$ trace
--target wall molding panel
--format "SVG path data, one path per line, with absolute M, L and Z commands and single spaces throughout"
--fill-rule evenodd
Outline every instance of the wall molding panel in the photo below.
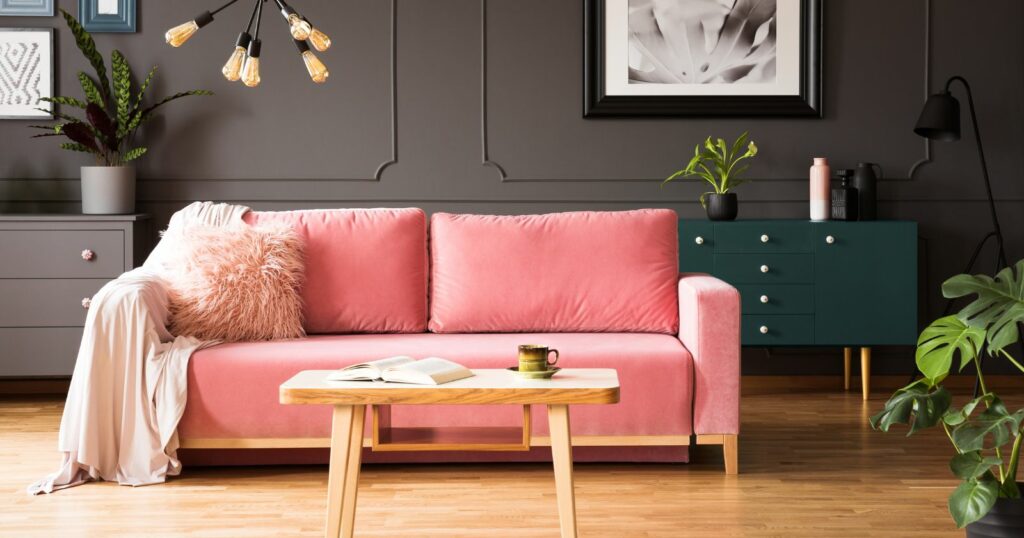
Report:
M 480 132 L 481 156 L 481 165 L 496 169 L 501 183 L 603 183 L 616 182 L 641 183 L 662 182 L 665 178 L 641 178 L 633 179 L 611 178 L 579 178 L 553 177 L 541 179 L 529 179 L 509 177 L 505 167 L 491 158 L 488 133 L 489 124 L 488 115 L 488 60 L 487 56 L 488 46 L 487 0 L 481 0 L 480 34 L 481 66 L 481 127 Z M 926 100 L 930 94 L 930 82 L 932 55 L 932 45 L 931 40 L 932 26 L 931 9 L 933 0 L 923 0 L 923 19 L 924 37 L 922 61 L 923 65 L 923 95 Z M 931 149 L 931 140 L 923 139 L 924 155 L 910 166 L 906 178 L 894 177 L 883 178 L 882 181 L 911 181 L 916 179 L 917 172 L 926 164 L 932 162 Z M 807 182 L 806 178 L 758 178 L 757 182 Z M 580 93 L 584 83 L 580 81 Z M 604 121 L 591 119 L 586 121 Z

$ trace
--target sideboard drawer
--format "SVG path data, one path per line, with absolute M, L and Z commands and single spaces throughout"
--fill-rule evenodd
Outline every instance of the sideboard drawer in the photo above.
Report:
M 83 299 L 90 298 L 107 283 L 107 279 L 7 279 L 0 281 L 0 297 L 19 307 L 0 309 L 0 327 L 83 327 L 88 309 L 83 306 Z
M 741 295 L 742 313 L 747 314 L 810 314 L 814 313 L 815 294 L 813 285 L 798 284 L 794 285 L 775 285 L 771 284 L 759 285 L 744 284 L 736 286 Z
M 125 269 L 125 233 L 120 230 L 0 230 L 0 255 L 4 259 L 0 266 L 0 278 L 113 278 L 119 276 Z M 91 257 L 82 253 L 87 250 L 93 253 Z
M 748 346 L 775 346 L 810 345 L 814 343 L 814 315 L 742 315 L 742 344 Z
M 714 274 L 725 281 L 735 284 L 783 284 L 812 283 L 814 279 L 814 259 L 812 254 L 715 254 Z
M 69 376 L 73 373 L 83 332 L 81 327 L 35 328 L 17 327 L 19 328 L 0 328 L 0 363 L 3 367 L 2 375 L 13 377 L 63 376 Z
M 716 252 L 738 252 L 749 253 L 772 252 L 811 252 L 810 228 L 801 222 L 773 221 L 756 221 L 744 222 L 740 221 L 721 225 L 715 227 L 715 246 Z

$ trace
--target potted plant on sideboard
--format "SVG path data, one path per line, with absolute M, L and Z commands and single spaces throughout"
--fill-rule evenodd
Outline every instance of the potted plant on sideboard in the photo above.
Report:
M 1020 340 L 1019 324 L 1024 321 L 1024 259 L 1005 269 L 992 278 L 984 275 L 958 275 L 946 281 L 942 287 L 943 296 L 951 299 L 974 295 L 975 299 L 958 313 L 937 319 L 920 334 L 916 352 L 916 364 L 923 377 L 893 394 L 881 412 L 870 419 L 872 427 L 886 431 L 894 424 L 909 424 L 909 436 L 926 428 L 941 427 L 945 432 L 955 452 L 949 468 L 962 481 L 948 499 L 948 508 L 958 527 L 967 527 L 968 538 L 1024 536 L 1024 501 L 1021 497 L 1022 484 L 1016 480 L 1024 430 L 1024 409 L 1011 412 L 995 392 L 988 390 L 982 368 L 982 357 L 987 356 L 1004 360 L 1024 374 L 1024 365 L 1010 353 L 1009 347 Z M 956 408 L 943 382 L 955 366 L 953 360 L 959 357 L 959 370 L 973 364 L 981 395 Z
M 705 209 L 710 220 L 734 220 L 738 214 L 738 201 L 734 189 L 746 181 L 740 177 L 749 167 L 749 163 L 737 167 L 741 161 L 755 157 L 758 151 L 756 144 L 749 140 L 748 133 L 744 132 L 730 147 L 722 137 L 714 141 L 709 136 L 703 143 L 697 145 L 693 156 L 685 168 L 674 173 L 663 182 L 662 186 L 680 177 L 697 177 L 709 183 L 714 190 L 701 194 L 699 201 Z
M 111 55 L 111 74 L 108 80 L 106 65 L 91 36 L 70 13 L 60 10 L 75 39 L 76 45 L 94 69 L 96 78 L 79 71 L 78 76 L 86 101 L 64 96 L 40 99 L 59 105 L 84 110 L 85 120 L 66 113 L 53 112 L 58 121 L 55 125 L 34 125 L 30 127 L 47 131 L 34 137 L 65 137 L 71 141 L 60 144 L 62 149 L 91 154 L 96 158 L 96 166 L 81 166 L 82 212 L 88 214 L 125 214 L 134 212 L 136 175 L 133 162 L 148 152 L 147 147 L 134 143 L 139 128 L 152 118 L 156 110 L 171 101 L 192 95 L 213 95 L 209 91 L 195 90 L 178 93 L 143 107 L 143 98 L 154 78 L 157 68 L 153 66 L 139 88 L 134 87 L 131 68 L 121 51 L 114 50 Z

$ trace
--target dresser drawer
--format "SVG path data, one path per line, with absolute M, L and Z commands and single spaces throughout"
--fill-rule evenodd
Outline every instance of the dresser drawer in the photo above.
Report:
M 714 274 L 718 277 L 735 285 L 742 284 L 791 284 L 812 283 L 814 279 L 814 259 L 812 254 L 778 254 L 774 253 L 756 254 L 723 254 L 715 253 Z
M 82 328 L 0 328 L 0 377 L 70 376 L 73 372 L 82 335 Z
M 752 221 L 743 222 L 719 223 L 715 225 L 715 252 L 737 252 L 746 253 L 777 252 L 811 252 L 810 229 L 804 222 L 786 222 Z
M 742 315 L 742 344 L 746 346 L 789 346 L 810 345 L 814 343 L 814 315 Z
M 82 307 L 82 300 L 93 296 L 109 280 L 103 279 L 0 279 L 0 295 L 6 304 L 17 305 L 17 308 L 0 308 L 0 327 L 80 327 L 84 325 L 87 309 Z
M 125 233 L 120 230 L 0 230 L 0 255 L 4 259 L 0 266 L 0 278 L 113 278 L 125 271 Z M 83 250 L 90 250 L 94 254 L 89 261 L 82 257 Z
M 766 284 L 762 285 L 743 284 L 736 286 L 741 295 L 742 314 L 814 314 L 814 286 L 805 284 L 787 285 Z

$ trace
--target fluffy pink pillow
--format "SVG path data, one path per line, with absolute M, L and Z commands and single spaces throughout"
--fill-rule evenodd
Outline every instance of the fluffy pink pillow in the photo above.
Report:
M 304 273 L 302 239 L 288 226 L 257 227 L 239 225 L 228 227 L 188 227 L 171 239 L 181 256 L 166 277 L 170 284 L 170 329 L 173 334 L 229 342 L 295 338 L 304 336 L 300 289 Z

